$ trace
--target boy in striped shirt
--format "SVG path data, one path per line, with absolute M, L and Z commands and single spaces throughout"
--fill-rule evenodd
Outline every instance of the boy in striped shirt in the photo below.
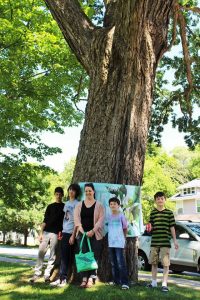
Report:
M 176 250 L 178 249 L 178 245 L 176 240 L 175 227 L 175 221 L 173 213 L 171 210 L 165 208 L 166 197 L 163 192 L 157 192 L 154 196 L 155 204 L 156 202 L 156 207 L 151 211 L 150 218 L 150 222 L 149 226 L 148 231 L 152 231 L 151 249 L 150 253 L 149 262 L 152 266 L 152 282 L 147 287 L 157 287 L 157 271 L 159 259 L 159 253 L 161 258 L 161 262 L 163 266 L 163 273 L 162 292 L 169 292 L 167 285 L 170 261 L 170 251 L 171 245 L 170 240 L 172 236 L 174 244 Z

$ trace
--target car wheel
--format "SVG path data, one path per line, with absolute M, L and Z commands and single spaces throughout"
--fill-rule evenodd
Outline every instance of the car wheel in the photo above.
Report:
M 140 251 L 138 253 L 138 270 L 141 271 L 149 271 L 151 268 L 150 263 L 149 265 L 148 260 L 144 252 Z

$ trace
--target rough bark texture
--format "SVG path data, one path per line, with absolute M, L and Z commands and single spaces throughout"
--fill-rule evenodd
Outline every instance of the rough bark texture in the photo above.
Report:
M 61 29 L 66 40 L 90 76 L 89 96 L 86 110 L 85 121 L 81 135 L 76 165 L 73 178 L 74 181 L 89 181 L 141 185 L 142 179 L 147 138 L 151 114 L 152 94 L 157 63 L 166 49 L 169 14 L 173 4 L 173 0 L 115 0 L 105 1 L 106 7 L 104 22 L 104 27 L 100 28 L 93 25 L 82 12 L 77 0 L 45 0 Z M 136 248 L 134 239 L 129 240 L 127 250 L 128 256 L 132 258 L 133 263 L 129 272 L 131 279 L 135 281 L 138 273 L 134 271 L 136 258 Z

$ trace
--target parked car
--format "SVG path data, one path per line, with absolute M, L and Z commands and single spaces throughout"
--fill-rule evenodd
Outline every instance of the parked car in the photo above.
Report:
M 180 273 L 184 271 L 189 271 L 200 272 L 200 223 L 196 223 L 189 221 L 177 221 L 175 227 L 176 231 L 176 235 L 177 241 L 179 245 L 179 249 L 175 250 L 173 243 L 173 240 L 171 240 L 171 244 L 170 257 L 171 262 L 170 269 L 176 273 Z M 148 262 L 148 259 L 150 251 L 151 237 L 151 233 L 146 232 L 139 238 L 138 259 L 138 270 L 150 270 L 151 268 Z

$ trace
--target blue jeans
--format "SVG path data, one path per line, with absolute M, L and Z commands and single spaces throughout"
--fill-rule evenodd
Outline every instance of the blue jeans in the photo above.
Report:
M 128 285 L 128 279 L 127 270 L 124 257 L 123 250 L 125 249 L 121 248 L 109 248 L 109 256 L 112 269 L 112 271 L 113 281 L 117 284 L 119 284 L 124 285 L 122 284 Z

